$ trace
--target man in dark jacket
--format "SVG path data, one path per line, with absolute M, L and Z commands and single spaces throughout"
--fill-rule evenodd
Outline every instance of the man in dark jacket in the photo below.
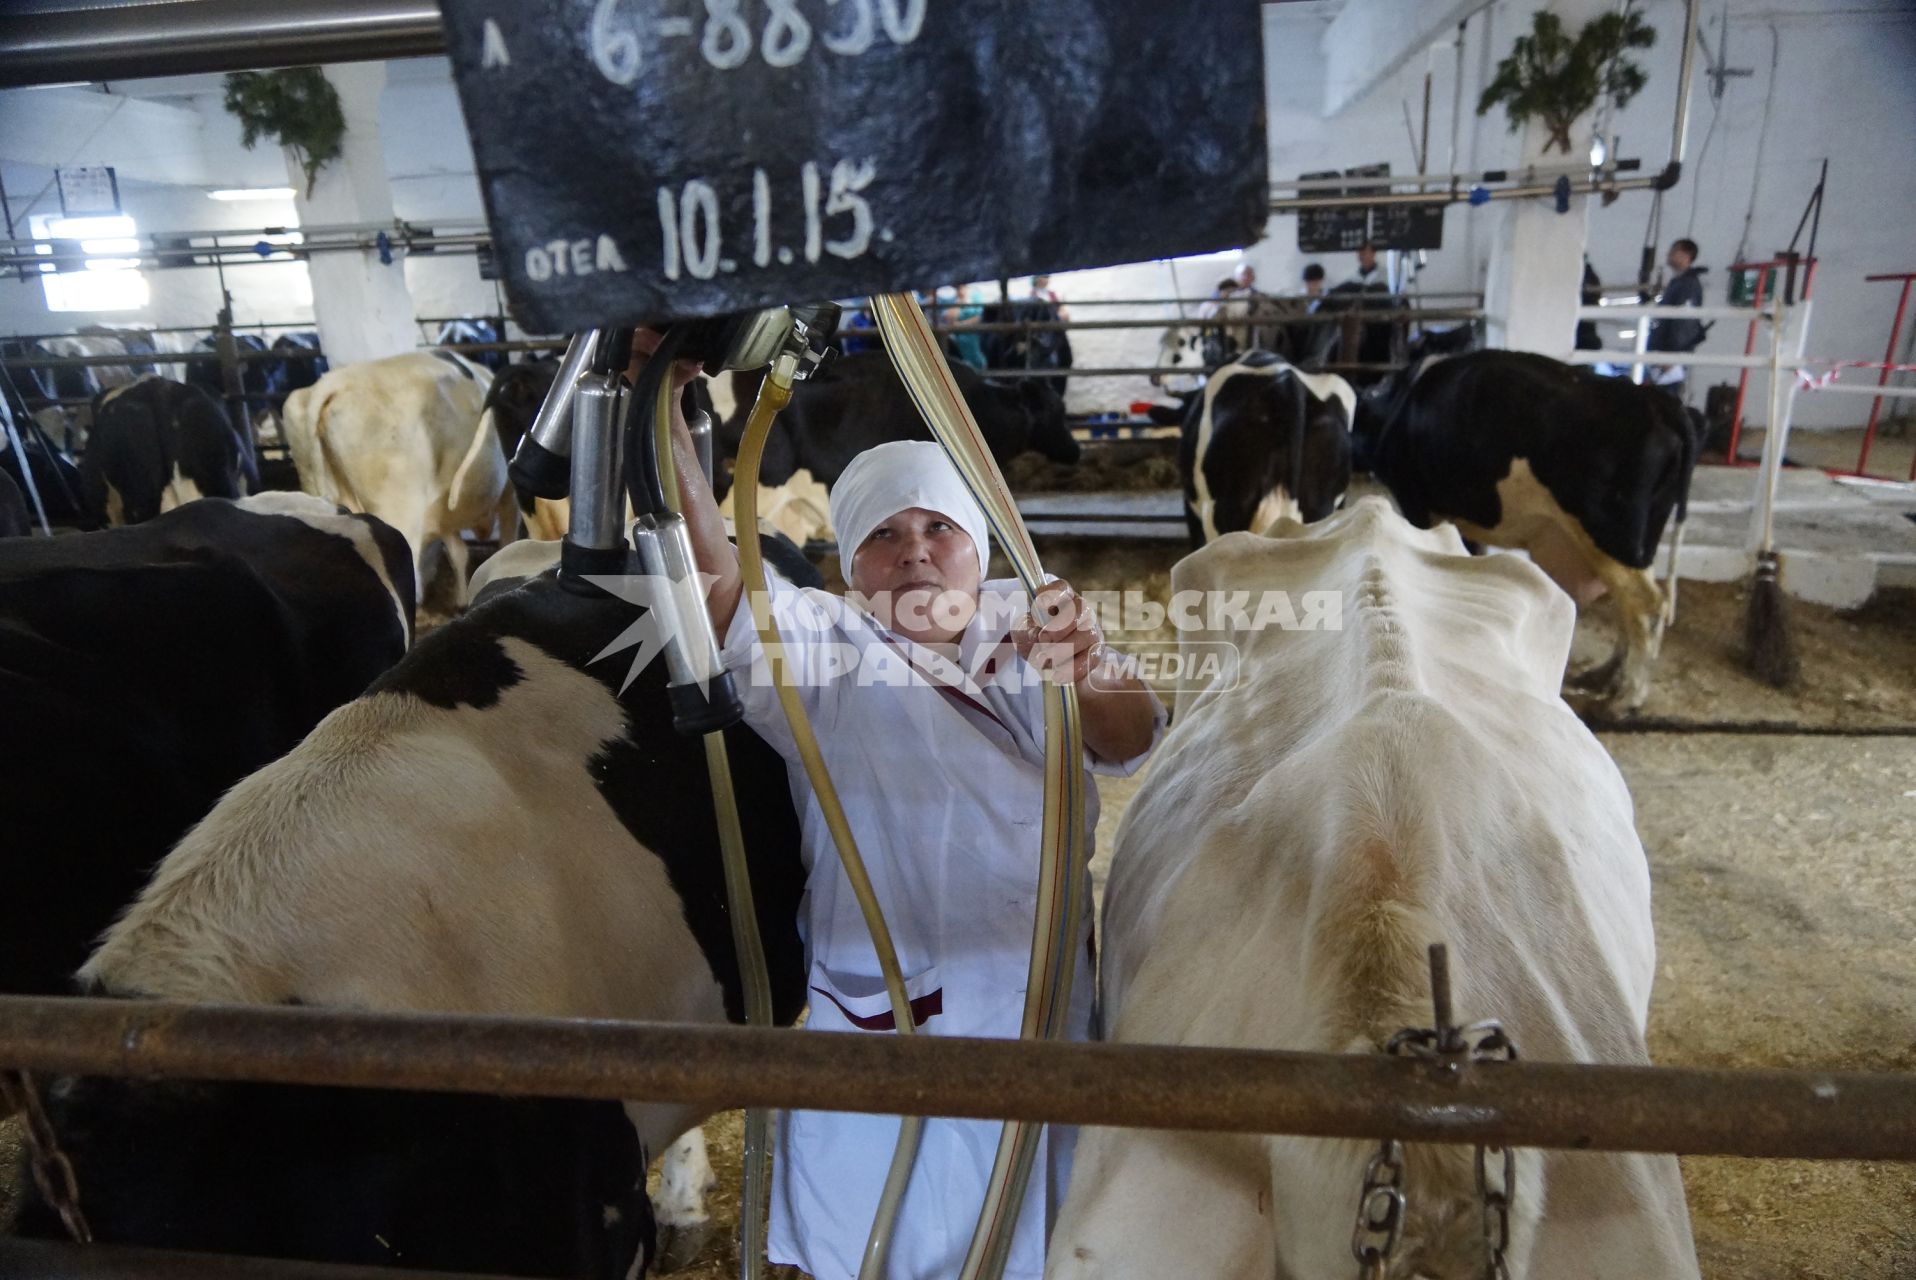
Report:
M 1674 274 L 1656 302 L 1661 306 L 1701 306 L 1704 299 L 1701 271 L 1694 265 L 1699 252 L 1696 243 L 1686 237 L 1673 242 L 1666 261 Z M 1647 349 L 1662 352 L 1693 352 L 1705 336 L 1705 328 L 1701 321 L 1687 318 L 1657 319 L 1651 321 Z M 1655 381 L 1671 390 L 1681 400 L 1684 395 L 1688 372 L 1682 365 L 1657 367 L 1653 372 Z

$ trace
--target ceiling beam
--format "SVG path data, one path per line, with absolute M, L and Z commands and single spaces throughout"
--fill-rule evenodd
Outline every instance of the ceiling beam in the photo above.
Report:
M 1350 0 L 1326 28 L 1320 44 L 1325 66 L 1325 101 L 1322 114 L 1328 119 L 1345 109 L 1395 73 L 1405 62 L 1486 5 L 1489 0 Z

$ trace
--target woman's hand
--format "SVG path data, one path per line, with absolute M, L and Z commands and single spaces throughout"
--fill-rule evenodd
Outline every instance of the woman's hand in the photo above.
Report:
M 1049 583 L 1036 594 L 1034 611 L 1011 633 L 1015 650 L 1048 680 L 1077 686 L 1085 747 L 1094 757 L 1111 762 L 1131 761 L 1151 748 L 1156 722 L 1157 700 L 1137 677 L 1114 661 L 1092 607 L 1068 583 L 1060 579 Z
M 1069 584 L 1061 579 L 1045 585 L 1035 596 L 1033 612 L 1010 634 L 1016 651 L 1048 680 L 1080 686 L 1102 665 L 1108 654 L 1095 612 Z

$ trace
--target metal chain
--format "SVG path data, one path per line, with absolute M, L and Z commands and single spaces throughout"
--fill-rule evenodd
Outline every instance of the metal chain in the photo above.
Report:
M 1452 1073 L 1464 1064 L 1516 1061 L 1518 1048 L 1497 1021 L 1482 1021 L 1459 1027 L 1452 1022 L 1447 949 L 1442 943 L 1429 948 L 1435 1028 L 1403 1028 L 1383 1045 L 1385 1054 L 1446 1062 Z M 1388 1139 L 1367 1167 L 1352 1248 L 1360 1267 L 1359 1280 L 1386 1280 L 1390 1256 L 1398 1243 L 1405 1207 L 1401 1143 Z M 1486 1280 L 1511 1280 L 1506 1257 L 1510 1238 L 1510 1217 L 1516 1194 L 1514 1149 L 1478 1144 L 1474 1154 L 1476 1187 L 1481 1205 Z M 1489 1173 L 1491 1152 L 1500 1157 L 1499 1177 L 1493 1182 Z
M 1485 1249 L 1485 1280 L 1510 1280 L 1506 1256 L 1510 1240 L 1510 1216 L 1516 1193 L 1515 1153 L 1513 1148 L 1478 1144 L 1474 1155 L 1476 1186 L 1481 1203 L 1483 1237 Z M 1471 1063 L 1515 1061 L 1519 1056 L 1516 1047 L 1499 1023 L 1486 1021 L 1470 1025 L 1459 1031 Z M 1494 1185 L 1489 1176 L 1489 1155 L 1493 1151 L 1500 1157 L 1500 1175 Z
M 93 1241 L 92 1231 L 79 1206 L 79 1193 L 74 1170 L 45 1114 L 37 1088 L 31 1076 L 24 1071 L 0 1070 L 0 1101 L 4 1101 L 7 1110 L 21 1114 L 34 1179 L 41 1193 L 59 1215 L 69 1235 L 76 1243 L 87 1244 Z
M 1395 1140 L 1385 1140 L 1367 1165 L 1352 1240 L 1352 1253 L 1359 1265 L 1359 1280 L 1387 1280 L 1390 1259 L 1399 1242 L 1406 1203 L 1402 1144 Z
M 1510 1280 L 1505 1254 L 1509 1243 L 1509 1216 L 1515 1189 L 1515 1171 L 1514 1150 L 1508 1147 L 1498 1148 L 1479 1145 L 1475 1151 L 1475 1173 L 1478 1192 L 1482 1205 L 1482 1227 L 1486 1253 L 1485 1280 Z M 1487 1174 L 1488 1153 L 1494 1151 L 1501 1155 L 1501 1178 L 1493 1186 Z

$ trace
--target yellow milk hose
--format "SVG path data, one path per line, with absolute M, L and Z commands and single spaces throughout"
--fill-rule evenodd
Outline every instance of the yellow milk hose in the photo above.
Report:
M 910 1003 L 889 929 L 798 691 L 770 610 L 765 570 L 757 533 L 758 479 L 766 441 L 775 415 L 790 401 L 796 358 L 783 354 L 769 370 L 754 404 L 738 452 L 735 476 L 738 549 L 745 593 L 742 605 L 750 609 L 759 644 L 766 656 L 798 752 L 870 934 L 899 1035 L 915 1031 Z M 923 1124 L 922 1117 L 902 1116 L 900 1132 L 860 1269 L 860 1280 L 882 1280 L 893 1229 L 916 1155 Z

